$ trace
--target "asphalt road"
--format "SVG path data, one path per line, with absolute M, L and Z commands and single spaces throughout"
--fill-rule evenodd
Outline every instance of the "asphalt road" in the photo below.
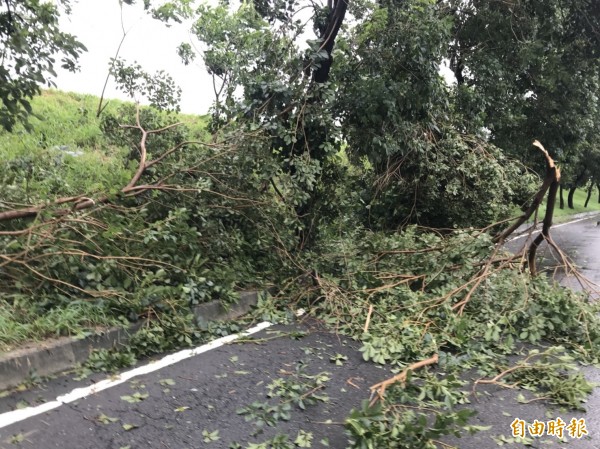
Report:
M 225 345 L 148 374 L 132 378 L 125 382 L 42 414 L 0 428 L 0 448 L 59 449 L 174 449 L 193 448 L 226 449 L 257 444 L 277 435 L 286 435 L 292 442 L 304 432 L 312 437 L 312 448 L 348 448 L 343 422 L 350 410 L 369 397 L 369 386 L 390 376 L 385 369 L 362 360 L 356 342 L 344 339 L 313 326 L 297 324 L 289 327 L 275 326 L 253 335 L 258 341 Z M 479 413 L 469 423 L 492 428 L 471 436 L 466 434 L 461 438 L 442 438 L 448 448 L 483 449 L 496 447 L 517 448 L 524 445 L 511 441 L 511 422 L 516 418 L 529 422 L 560 418 L 567 423 L 573 418 L 586 419 L 588 438 L 572 441 L 566 446 L 581 449 L 597 449 L 600 445 L 600 390 L 594 393 L 587 405 L 588 413 L 559 410 L 537 401 L 522 405 L 517 400 L 518 391 L 483 385 L 477 388 L 477 395 L 471 394 L 469 406 Z M 263 432 L 238 411 L 253 404 L 277 403 L 277 398 L 269 397 L 269 386 L 283 382 L 312 384 L 307 388 L 326 401 L 306 402 L 304 411 L 294 404 L 291 408 L 289 419 L 264 428 Z M 60 377 L 35 388 L 0 399 L 0 414 L 27 405 L 33 406 L 46 403 L 77 388 L 102 381 L 103 375 L 74 382 L 71 375 Z M 556 437 L 544 437 L 535 441 L 530 447 L 539 448 L 566 447 Z M 464 387 L 471 392 L 472 383 Z M 315 379 L 323 382 L 314 387 Z
M 600 214 L 576 220 L 574 223 L 560 224 L 552 227 L 550 233 L 553 239 L 560 248 L 575 264 L 579 272 L 591 282 L 600 286 L 600 225 L 598 225 Z M 561 268 L 562 262 L 560 255 L 544 242 L 538 249 L 538 254 L 541 261 L 540 266 L 543 267 L 564 285 L 578 290 L 585 288 L 589 290 L 600 289 L 599 287 L 585 283 L 581 284 L 573 273 L 566 272 Z M 521 249 L 531 241 L 530 234 L 525 234 L 508 242 L 507 247 L 514 251 Z M 595 297 L 600 297 L 597 292 L 592 292 Z M 538 235 L 534 232 L 533 236 Z
M 349 446 L 342 422 L 350 410 L 369 397 L 369 386 L 391 376 L 385 369 L 362 360 L 357 342 L 328 333 L 317 325 L 304 322 L 287 327 L 273 326 L 252 335 L 257 340 L 226 344 L 149 373 L 139 375 L 102 391 L 58 406 L 50 411 L 7 425 L 7 413 L 19 408 L 49 403 L 77 388 L 101 385 L 104 375 L 98 374 L 76 382 L 71 375 L 57 378 L 31 389 L 0 398 L 0 449 L 28 448 L 33 449 L 109 449 L 164 449 L 203 448 L 226 449 L 260 443 L 279 434 L 293 440 L 312 437 L 311 448 L 345 448 Z M 566 447 L 580 449 L 600 449 L 600 389 L 595 390 L 586 405 L 587 412 L 574 412 L 553 408 L 540 401 L 523 404 L 517 401 L 518 391 L 491 386 L 479 386 L 477 396 L 472 395 L 470 407 L 479 412 L 470 423 L 491 428 L 476 435 L 442 439 L 445 443 L 462 449 L 517 448 L 525 447 L 511 438 L 511 423 L 517 418 L 530 423 L 534 421 L 585 419 L 588 436 L 563 442 L 551 435 L 536 439 L 529 447 L 539 448 Z M 597 219 L 591 218 L 571 225 L 558 227 L 553 230 L 554 239 L 581 264 L 584 274 L 597 282 L 600 278 L 600 227 L 596 227 Z M 290 408 L 287 419 L 259 428 L 256 423 L 266 403 L 274 405 L 282 401 L 274 392 L 283 385 L 300 385 L 305 411 L 298 406 L 298 396 L 286 396 Z M 590 380 L 600 382 L 600 369 L 587 366 L 584 370 Z M 511 245 L 522 244 L 525 238 L 513 241 Z M 548 267 L 552 259 L 551 253 L 546 252 Z M 245 406 L 247 414 L 237 413 Z
M 235 442 L 245 447 L 250 443 L 259 443 L 278 434 L 288 435 L 293 442 L 301 431 L 312 433 L 313 447 L 347 448 L 343 422 L 350 409 L 360 406 L 362 400 L 369 397 L 369 386 L 390 376 L 384 369 L 362 360 L 356 343 L 307 325 L 298 324 L 290 328 L 277 326 L 253 335 L 260 341 L 225 345 L 154 372 L 140 376 L 86 398 L 0 429 L 0 448 L 73 449 L 98 448 L 131 448 L 164 449 L 197 448 L 225 449 Z M 280 421 L 254 436 L 258 429 L 253 421 L 246 421 L 247 415 L 238 414 L 239 409 L 255 403 L 278 403 L 278 398 L 268 398 L 269 386 L 280 381 L 308 385 L 308 392 L 317 389 L 304 399 L 306 412 L 292 401 L 289 420 Z M 27 404 L 34 405 L 49 401 L 81 385 L 100 380 L 103 376 L 99 375 L 81 382 L 74 382 L 69 376 L 56 379 L 38 388 L 0 400 L 0 413 Z M 314 404 L 309 403 L 312 397 L 321 398 Z

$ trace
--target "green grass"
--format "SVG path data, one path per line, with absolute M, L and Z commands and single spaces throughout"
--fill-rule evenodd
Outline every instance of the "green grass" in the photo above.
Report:
M 573 202 L 574 208 L 570 210 L 567 206 L 567 200 L 568 190 L 565 190 L 564 195 L 565 205 L 563 209 L 560 209 L 558 197 L 554 211 L 553 223 L 561 223 L 571 220 L 575 215 L 583 213 L 597 212 L 600 213 L 600 204 L 598 201 L 598 192 L 595 187 L 593 191 L 587 208 L 584 206 L 587 195 L 587 188 L 580 188 L 575 191 Z M 546 200 L 541 205 L 538 214 L 538 220 L 540 223 L 546 213 Z M 518 208 L 514 207 L 512 216 L 517 217 L 521 215 L 522 211 Z M 534 221 L 532 217 L 529 221 L 530 222 Z
M 28 203 L 35 203 L 62 196 L 82 194 L 93 194 L 111 185 L 120 185 L 130 177 L 130 170 L 123 165 L 123 158 L 128 150 L 108 145 L 100 129 L 100 120 L 94 115 L 95 97 L 54 91 L 46 91 L 32 100 L 33 116 L 30 121 L 33 129 L 30 133 L 22 127 L 16 127 L 13 133 L 0 132 L 0 166 L 5 173 L 0 179 L 7 188 L 16 191 L 26 191 Z
M 110 145 L 101 130 L 101 120 L 95 116 L 99 99 L 95 96 L 61 92 L 56 90 L 46 90 L 32 100 L 33 115 L 30 120 L 32 130 L 28 131 L 22 126 L 16 126 L 13 132 L 0 131 L 0 187 L 3 191 L 0 202 L 0 211 L 29 204 L 39 204 L 59 197 L 84 194 L 91 196 L 118 190 L 127 184 L 131 178 L 134 164 L 128 164 L 126 156 L 132 149 Z M 0 353 L 28 342 L 66 335 L 80 335 L 97 328 L 115 325 L 118 321 L 99 305 L 79 301 L 52 308 L 43 308 L 44 298 L 9 297 L 0 289 Z M 179 114 L 175 119 L 184 123 L 191 139 L 205 139 L 206 117 Z M 124 102 L 111 99 L 105 113 L 116 111 Z M 0 254 L 5 251 L 0 247 Z
M 587 195 L 587 188 L 580 188 L 575 191 L 573 202 L 574 208 L 570 210 L 567 206 L 567 200 L 568 190 L 565 190 L 564 195 L 565 204 L 563 209 L 560 209 L 558 197 L 554 211 L 554 222 L 558 223 L 567 221 L 577 214 L 589 212 L 600 212 L 600 203 L 598 203 L 598 191 L 594 187 L 587 209 L 584 206 Z M 540 209 L 539 220 L 543 218 L 546 209 L 546 205 L 545 201 Z
M 109 145 L 100 128 L 100 119 L 95 116 L 99 99 L 95 96 L 61 92 L 56 90 L 47 90 L 32 100 L 33 117 L 29 120 L 33 129 L 30 133 L 18 125 L 13 132 L 0 131 L 0 168 L 5 174 L 0 174 L 0 183 L 10 189 L 30 192 L 29 203 L 36 203 L 58 197 L 82 194 L 92 195 L 99 192 L 106 192 L 126 185 L 134 169 L 123 162 L 130 149 Z M 206 117 L 179 114 L 176 118 L 186 124 L 193 138 L 201 139 L 205 135 Z M 114 111 L 125 102 L 111 99 L 105 112 Z
M 56 308 L 46 311 L 40 311 L 38 301 L 25 300 L 7 302 L 0 300 L 0 347 L 0 353 L 10 350 L 26 342 L 39 341 L 50 338 L 57 338 L 61 336 L 81 336 L 97 328 L 104 328 L 120 324 L 118 320 L 105 313 L 103 309 L 94 304 L 85 302 L 73 302 L 63 307 Z

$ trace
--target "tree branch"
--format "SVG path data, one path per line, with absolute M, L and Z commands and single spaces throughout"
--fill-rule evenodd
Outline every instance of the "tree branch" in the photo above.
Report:
M 317 83 L 324 83 L 328 81 L 331 67 L 333 61 L 332 54 L 333 49 L 337 35 L 342 24 L 347 10 L 349 0 L 336 0 L 334 4 L 333 8 L 329 14 L 327 26 L 326 28 L 320 37 L 323 41 L 319 49 L 327 51 L 328 58 L 320 63 L 320 67 L 313 72 L 313 80 Z
M 386 388 L 393 384 L 398 382 L 405 383 L 409 371 L 413 371 L 420 368 L 437 363 L 439 359 L 438 353 L 427 359 L 414 363 L 409 366 L 399 374 L 386 380 L 373 385 L 370 387 L 371 393 L 374 397 L 371 401 L 371 405 L 375 404 L 378 400 L 383 400 Z
M 543 183 L 533 199 L 531 204 L 527 210 L 519 217 L 515 223 L 496 235 L 493 240 L 496 243 L 502 244 L 508 236 L 509 236 L 520 226 L 525 223 L 538 208 L 541 204 L 546 193 L 553 183 L 560 181 L 560 170 L 556 166 L 554 161 L 539 141 L 535 140 L 532 144 L 542 151 L 546 159 L 547 165 L 546 175 Z M 554 207 L 552 203 L 552 212 Z

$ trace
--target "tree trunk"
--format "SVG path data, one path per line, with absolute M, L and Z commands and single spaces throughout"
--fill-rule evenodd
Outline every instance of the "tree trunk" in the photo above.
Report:
M 328 81 L 331 67 L 333 60 L 332 54 L 336 38 L 344 20 L 348 5 L 349 0 L 329 0 L 328 4 L 330 8 L 326 26 L 321 31 L 319 36 L 322 42 L 319 50 L 327 52 L 327 59 L 321 61 L 319 67 L 313 73 L 313 80 L 317 83 L 324 83 Z
M 589 187 L 587 193 L 586 202 L 585 200 L 584 208 L 587 208 L 592 194 L 593 186 L 594 186 L 592 182 Z
M 576 188 L 575 186 L 574 186 L 569 189 L 569 191 L 567 200 L 567 204 L 569 209 L 574 209 L 573 199 Z
M 582 185 L 584 180 L 585 180 L 586 174 L 586 169 L 583 169 L 582 171 L 571 185 L 569 189 L 568 200 L 568 206 L 570 209 L 574 209 L 573 201 L 573 197 L 575 192 L 578 187 Z
M 559 207 L 561 210 L 564 209 L 564 204 L 563 187 L 561 183 L 559 190 Z
M 542 232 L 538 235 L 530 245 L 528 252 L 528 262 L 531 275 L 536 277 L 537 273 L 536 261 L 535 261 L 537 250 L 540 245 L 544 240 L 549 241 L 550 237 L 550 227 L 551 229 L 557 193 L 559 185 L 560 174 L 558 170 L 554 167 L 554 180 L 551 185 L 548 192 L 546 211 L 543 222 Z
M 560 171 L 552 159 L 547 152 L 539 142 L 535 140 L 534 145 L 541 149 L 545 154 L 547 162 L 547 167 L 544 185 L 548 186 L 548 192 L 545 215 L 543 221 L 543 226 L 542 231 L 534 240 L 529 247 L 527 256 L 530 272 L 533 277 L 537 274 L 537 270 L 535 260 L 538 247 L 544 240 L 551 243 L 550 230 L 552 223 L 557 194 L 559 189 L 560 179 Z
M 329 12 L 325 26 L 319 30 L 319 37 L 321 41 L 319 51 L 327 53 L 327 58 L 323 58 L 320 63 L 312 72 L 312 78 L 315 83 L 322 84 L 329 80 L 331 67 L 333 63 L 333 52 L 337 36 L 343 23 L 348 7 L 349 0 L 327 0 Z M 315 208 L 317 200 L 314 190 L 308 200 L 303 204 L 295 208 L 296 213 L 304 227 L 298 230 L 298 248 L 302 249 L 310 245 L 314 240 L 314 231 L 316 219 Z M 305 125 L 304 132 L 305 145 L 297 144 L 295 148 L 311 148 L 315 149 L 322 148 L 322 144 L 326 141 L 327 132 L 320 123 L 315 125 Z M 319 101 L 324 102 L 320 95 L 315 95 L 307 100 L 309 104 Z M 323 162 L 325 154 L 316 154 L 312 151 L 311 156 L 319 159 Z
M 598 203 L 600 203 L 600 183 L 599 183 L 597 184 L 596 185 L 596 186 L 598 190 Z

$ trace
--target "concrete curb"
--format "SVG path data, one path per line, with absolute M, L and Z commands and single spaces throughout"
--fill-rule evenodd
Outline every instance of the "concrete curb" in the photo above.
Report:
M 212 301 L 200 304 L 194 307 L 193 312 L 196 318 L 198 324 L 201 328 L 205 328 L 210 321 L 230 321 L 249 313 L 252 308 L 257 305 L 259 297 L 267 292 L 251 291 L 242 291 L 238 302 L 226 307 L 219 301 Z
M 107 349 L 125 344 L 129 338 L 129 334 L 135 332 L 140 325 L 135 325 L 128 329 L 120 328 L 113 328 L 84 338 L 64 337 L 57 339 L 40 342 L 34 346 L 19 349 L 0 355 L 0 390 L 7 389 L 18 385 L 33 374 L 37 376 L 48 376 L 69 369 L 86 360 L 93 349 Z
M 53 375 L 73 368 L 78 364 L 85 362 L 93 349 L 109 349 L 126 345 L 131 335 L 137 331 L 142 323 L 138 323 L 126 328 L 113 328 L 84 338 L 64 337 L 54 340 L 40 342 L 33 346 L 19 349 L 0 355 L 0 391 L 15 387 L 33 374 L 40 377 Z M 200 326 L 205 326 L 211 321 L 226 321 L 235 319 L 249 312 L 257 303 L 260 295 L 266 293 L 262 291 L 245 291 L 240 293 L 240 300 L 228 308 L 223 307 L 220 301 L 216 300 L 196 306 L 193 311 Z

